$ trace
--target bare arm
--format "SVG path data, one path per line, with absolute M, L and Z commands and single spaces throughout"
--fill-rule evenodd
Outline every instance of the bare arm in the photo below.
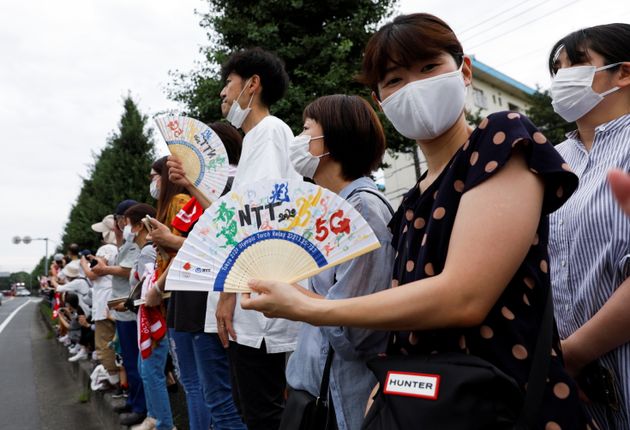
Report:
M 473 326 L 482 322 L 524 259 L 532 243 L 540 218 L 543 194 L 543 184 L 527 167 L 523 157 L 516 152 L 508 163 L 491 178 L 464 194 L 460 203 L 449 245 L 449 250 L 444 270 L 435 276 L 367 296 L 335 301 L 312 299 L 281 283 L 255 281 L 251 283 L 253 290 L 262 294 L 253 298 L 244 297 L 241 303 L 244 309 L 257 309 L 269 316 L 305 321 L 315 325 L 330 325 L 353 326 L 382 329 L 412 329 L 423 330 L 459 326 Z
M 630 312 L 628 312 L 628 303 L 630 303 L 630 278 L 627 278 L 594 316 L 570 336 L 562 342 L 562 349 L 567 369 L 571 375 L 576 375 L 584 366 L 610 351 L 630 341 Z
M 85 257 L 81 257 L 80 262 L 80 264 L 87 278 L 92 281 L 97 279 L 98 277 L 91 269 L 88 261 Z
M 98 264 L 91 269 L 96 274 L 100 276 L 110 275 L 128 278 L 130 273 L 131 269 L 120 266 L 108 266 L 104 262 L 99 260 Z

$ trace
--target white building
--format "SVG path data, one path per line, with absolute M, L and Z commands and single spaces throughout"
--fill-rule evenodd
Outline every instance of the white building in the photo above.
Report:
M 530 107 L 527 96 L 533 94 L 535 90 L 519 82 L 481 62 L 472 57 L 473 83 L 466 96 L 466 109 L 473 114 L 479 112 L 482 117 L 494 112 L 507 110 L 516 111 L 525 111 Z M 400 202 L 402 197 L 419 179 L 416 175 L 416 165 L 413 154 L 398 153 L 396 159 L 386 154 L 384 161 L 390 166 L 384 170 L 383 178 L 378 182 L 385 187 L 385 194 L 395 208 Z M 424 158 L 421 152 L 416 148 L 419 166 L 422 173 L 426 168 Z

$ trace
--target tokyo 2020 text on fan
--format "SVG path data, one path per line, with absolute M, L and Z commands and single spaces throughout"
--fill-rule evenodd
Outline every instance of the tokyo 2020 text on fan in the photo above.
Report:
M 319 186 L 298 180 L 268 180 L 247 185 L 226 194 L 205 211 L 182 246 L 170 267 L 166 282 L 166 290 L 248 292 L 247 282 L 251 279 L 277 280 L 292 283 L 305 279 L 331 267 L 378 248 L 380 244 L 371 228 L 354 207 L 336 194 Z
M 164 138 L 171 153 L 179 158 L 183 165 L 186 176 L 191 182 L 196 187 L 211 201 L 217 200 L 224 191 L 228 178 L 229 163 L 226 150 L 219 136 L 210 128 L 202 122 L 192 118 L 170 113 L 157 116 L 154 119 L 159 130 Z

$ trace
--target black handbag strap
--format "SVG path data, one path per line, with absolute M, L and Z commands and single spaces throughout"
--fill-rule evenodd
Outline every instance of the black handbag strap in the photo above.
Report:
M 328 402 L 330 373 L 334 354 L 334 349 L 329 343 L 329 347 L 326 361 L 323 372 L 319 395 L 316 400 L 317 403 L 322 400 L 326 403 Z
M 529 374 L 526 393 L 522 410 L 516 428 L 519 429 L 532 429 L 536 427 L 540 409 L 544 395 L 551 357 L 553 326 L 553 300 L 552 291 L 550 285 L 546 301 L 545 308 L 532 362 L 532 366 Z
M 391 205 L 383 195 L 376 190 L 375 190 L 371 188 L 363 187 L 359 187 L 361 188 L 357 188 L 350 193 L 346 199 L 348 199 L 355 194 L 361 192 L 366 192 L 368 193 L 376 196 L 385 204 L 389 211 L 392 216 L 393 216 L 395 212 Z

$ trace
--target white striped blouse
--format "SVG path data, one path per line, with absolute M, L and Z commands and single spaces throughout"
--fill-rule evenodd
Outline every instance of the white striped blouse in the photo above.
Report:
M 614 292 L 630 274 L 630 220 L 620 209 L 612 194 L 606 178 L 607 172 L 614 166 L 630 172 L 630 113 L 597 127 L 591 151 L 586 150 L 576 131 L 567 134 L 567 140 L 555 147 L 580 179 L 578 188 L 562 207 L 550 216 L 549 252 L 555 311 L 560 337 L 565 339 L 594 316 Z M 616 429 L 630 429 L 630 342 L 601 357 L 600 363 L 611 370 L 616 377 L 621 397 L 621 411 L 616 417 Z M 595 407 L 588 408 L 599 423 L 605 422 L 605 412 Z

